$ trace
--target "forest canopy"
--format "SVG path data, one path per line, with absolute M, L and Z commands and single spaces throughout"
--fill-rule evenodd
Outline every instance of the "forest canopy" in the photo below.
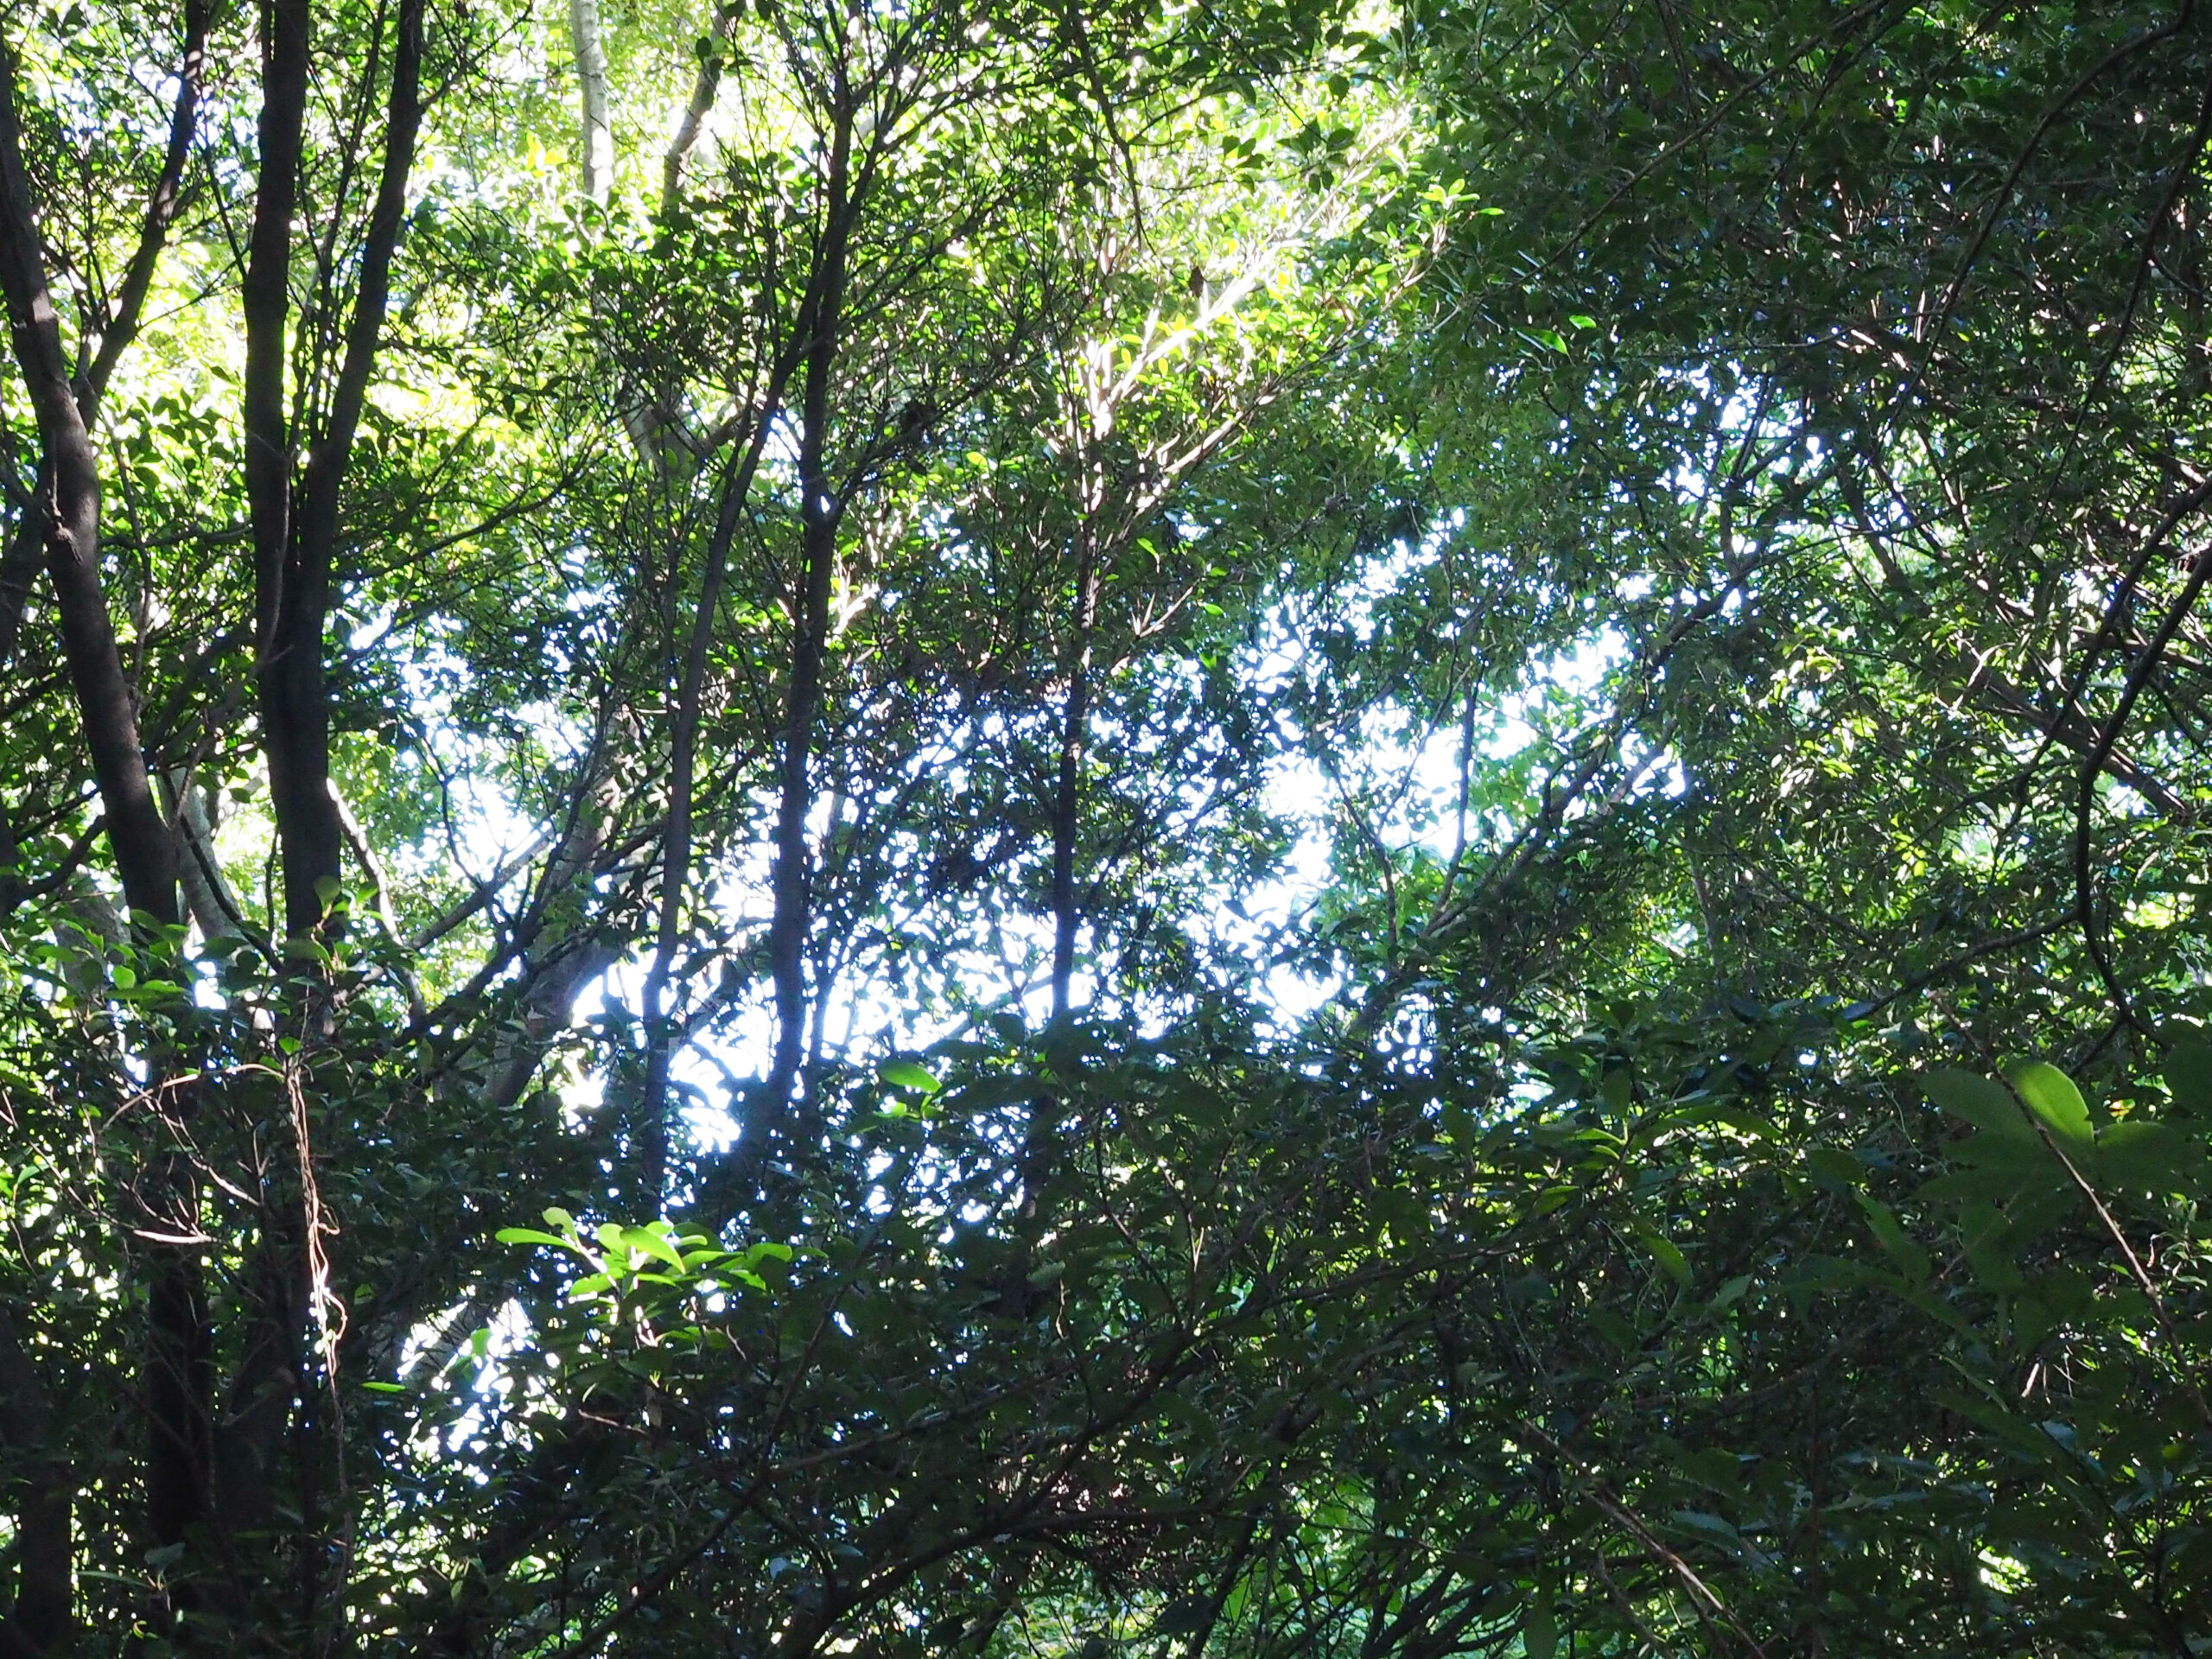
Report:
M 2188 0 L 20 0 L 0 18 L 0 1653 L 1344 1659 L 2212 1654 L 2212 21 Z

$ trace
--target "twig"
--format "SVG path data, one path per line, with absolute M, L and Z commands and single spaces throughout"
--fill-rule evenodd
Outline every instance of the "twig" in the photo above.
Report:
M 2075 1186 L 2090 1205 L 2126 1262 L 2139 1289 L 2143 1292 L 2168 1343 L 2180 1346 L 2163 1300 L 2154 1283 L 2107 1205 L 2050 1131 L 2049 1127 L 2020 1097 L 2018 1091 L 2007 1078 L 2005 1086 L 2019 1103 L 2040 1138 L 2062 1165 Z M 2212 1428 L 2212 1404 L 2184 1370 L 2180 1377 L 2181 1385 L 2208 1428 Z
M 1582 1466 L 1580 1460 L 1539 1426 L 1524 1421 L 1522 1428 L 1569 1465 L 1585 1481 L 1585 1490 L 1595 1505 L 1628 1532 L 1651 1556 L 1675 1573 L 1703 1607 L 1728 1625 L 1757 1659 L 1768 1659 L 1765 1651 L 1746 1626 L 1729 1610 L 1694 1570 L 1681 1555 L 1669 1548 L 1640 1519 Z

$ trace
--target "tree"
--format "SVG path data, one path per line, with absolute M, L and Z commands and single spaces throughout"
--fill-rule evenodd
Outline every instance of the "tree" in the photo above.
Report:
M 45 18 L 9 59 L 0 158 L 16 364 L 36 419 L 17 548 L 43 546 L 50 592 L 19 583 L 29 698 L 10 798 L 26 1218 L 5 1344 L 19 1487 L 10 1636 L 36 1651 L 77 1638 L 289 1648 L 344 1638 L 464 1649 L 601 1618 L 598 1577 L 552 1611 L 529 1553 L 569 1520 L 579 1471 L 619 1451 L 601 1420 L 659 1405 L 601 1388 L 496 1423 L 457 1468 L 435 1458 L 481 1403 L 415 1391 L 501 1308 L 558 1330 L 566 1285 L 486 1237 L 524 1189 L 588 1211 L 727 1216 L 809 1236 L 808 1207 L 852 1199 L 853 1072 L 823 1051 L 839 951 L 823 914 L 878 928 L 891 868 L 939 857 L 915 810 L 935 756 L 987 730 L 946 697 L 931 594 L 966 443 L 1052 385 L 1105 296 L 1088 214 L 1144 209 L 1133 112 L 1216 87 L 1252 123 L 1344 37 L 1317 14 L 1189 22 L 1143 11 L 724 16 L 706 38 L 654 212 L 626 219 L 598 162 L 607 56 L 579 13 L 587 166 L 581 203 L 543 188 L 500 100 L 519 18 L 423 9 L 325 15 L 281 5 L 249 16 Z M 694 1151 L 672 1107 L 679 1058 L 715 1052 L 760 974 L 775 1033 L 734 1156 Z M 633 963 L 588 1046 L 609 1104 L 577 1124 L 538 1077 L 588 986 Z M 772 899 L 760 936 L 732 939 L 700 873 L 721 879 L 760 845 Z M 118 66 L 178 61 L 162 146 L 137 144 L 150 119 Z M 1056 927 L 1071 929 L 1073 815 L 1065 783 L 1056 798 Z M 467 849 L 471 819 L 538 821 L 481 866 Z M 620 1527 L 631 1461 L 583 1518 L 595 1548 Z M 103 1406 L 143 1392 L 134 1433 L 87 1440 Z M 1152 516 L 1225 429 L 1143 486 Z M 51 654 L 57 632 L 74 719 L 52 724 Z M 143 1336 L 121 1341 L 96 1315 L 118 1296 Z M 994 702 L 1025 726 L 1051 679 Z M 1137 42 L 1157 63 L 1107 93 Z M 403 1491 L 431 1503 L 427 1524 L 399 1522 Z M 260 66 L 208 85 L 207 62 Z M 723 1597 L 741 1559 L 710 1560 Z
M 14 670 L 0 748 L 0 1650 L 1336 1655 L 2192 1653 L 2205 1642 L 2204 1126 L 2212 1108 L 2198 936 L 2197 390 L 2204 30 L 2188 7 L 1313 5 L 493 6 L 26 11 L 0 58 L 0 278 L 12 321 L 0 645 Z

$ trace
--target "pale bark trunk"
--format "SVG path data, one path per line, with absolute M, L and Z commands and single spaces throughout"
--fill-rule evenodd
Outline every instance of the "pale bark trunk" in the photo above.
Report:
M 1072 1011 L 1072 983 L 1080 925 L 1075 866 L 1083 802 L 1080 778 L 1087 744 L 1092 633 L 1096 625 L 1099 584 L 1097 535 L 1095 524 L 1084 524 L 1077 579 L 1077 601 L 1065 665 L 1067 683 L 1052 817 L 1054 843 L 1050 894 L 1055 930 L 1051 982 L 1053 1020 L 1065 1021 Z
M 690 152 L 696 146 L 719 88 L 723 69 L 721 50 L 728 46 L 734 29 L 735 12 L 718 16 L 712 48 L 702 60 L 688 103 L 663 159 L 663 186 L 661 212 L 664 217 L 674 213 L 681 202 L 683 169 Z
M 182 771 L 165 772 L 161 779 L 162 798 L 175 830 L 179 872 L 188 913 L 198 924 L 202 938 L 210 942 L 239 937 L 240 906 L 221 871 L 214 853 L 213 821 L 207 809 L 205 791 Z
M 593 201 L 605 201 L 609 188 L 613 162 L 613 137 L 608 111 L 606 64 L 598 0 L 570 0 L 569 14 L 571 39 L 579 84 L 580 118 L 579 181 L 581 194 Z

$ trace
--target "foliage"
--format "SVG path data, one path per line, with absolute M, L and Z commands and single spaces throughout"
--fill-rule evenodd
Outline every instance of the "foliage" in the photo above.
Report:
M 19 9 L 0 54 L 0 279 L 8 303 L 0 814 L 0 1652 L 1356 1655 L 2201 1654 L 2211 1646 L 2212 1049 L 2203 938 L 2203 206 L 2212 36 L 2189 5 L 1238 3 L 525 6 L 193 4 Z

